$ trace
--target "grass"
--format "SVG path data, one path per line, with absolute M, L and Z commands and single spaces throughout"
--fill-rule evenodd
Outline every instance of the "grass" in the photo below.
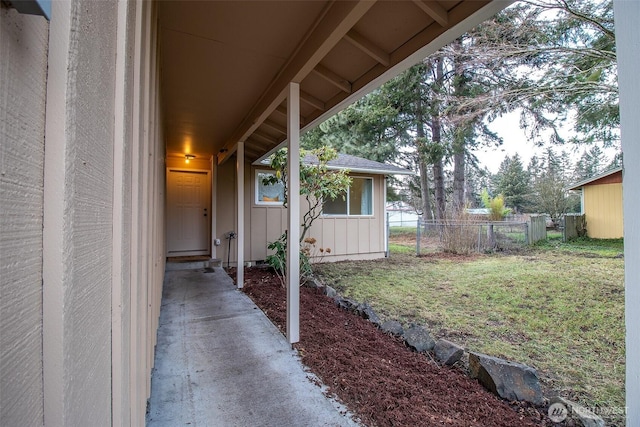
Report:
M 553 239 L 546 243 L 537 245 L 533 250 L 507 255 L 483 255 L 468 257 L 439 256 L 415 257 L 412 246 L 391 243 L 391 258 L 382 261 L 337 263 L 318 266 L 319 273 L 347 296 L 370 303 L 383 318 L 426 324 L 436 337 L 445 337 L 470 349 L 532 366 L 538 370 L 545 388 L 582 402 L 586 406 L 603 408 L 624 407 L 625 344 L 624 313 L 624 299 L 622 241 L 598 241 L 583 239 L 568 243 Z M 608 417 L 608 424 L 623 424 L 623 418 Z

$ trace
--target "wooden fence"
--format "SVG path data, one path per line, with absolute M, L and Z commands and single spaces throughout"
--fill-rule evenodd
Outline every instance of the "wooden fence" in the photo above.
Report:
M 563 219 L 563 241 L 566 242 L 574 238 L 580 237 L 586 235 L 586 218 L 584 214 L 566 214 Z
M 531 215 L 528 222 L 528 228 L 527 232 L 528 238 L 528 244 L 533 244 L 539 241 L 547 239 L 546 220 L 546 215 Z

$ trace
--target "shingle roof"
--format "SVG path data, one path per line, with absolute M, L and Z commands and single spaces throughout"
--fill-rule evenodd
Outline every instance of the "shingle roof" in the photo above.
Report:
M 410 170 L 401 168 L 396 166 L 378 162 L 347 154 L 338 154 L 338 157 L 327 164 L 330 169 L 348 169 L 353 172 L 361 172 L 385 175 L 412 175 L 415 173 Z M 304 163 L 309 164 L 317 164 L 318 162 L 317 158 L 312 155 L 307 155 L 304 159 Z

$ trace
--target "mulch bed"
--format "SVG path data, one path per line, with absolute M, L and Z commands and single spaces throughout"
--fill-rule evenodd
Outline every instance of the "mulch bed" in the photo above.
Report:
M 544 408 L 537 409 L 527 404 L 503 401 L 483 388 L 478 382 L 469 378 L 459 369 L 439 366 L 429 355 L 413 352 L 398 338 L 385 334 L 368 321 L 337 307 L 333 300 L 317 290 L 302 286 L 300 300 L 300 342 L 294 345 L 306 366 L 328 387 L 330 393 L 343 402 L 362 424 L 369 426 L 534 426 L 555 425 L 544 415 Z M 281 331 L 285 331 L 286 305 L 286 292 L 272 272 L 264 268 L 255 267 L 245 269 L 245 291 Z

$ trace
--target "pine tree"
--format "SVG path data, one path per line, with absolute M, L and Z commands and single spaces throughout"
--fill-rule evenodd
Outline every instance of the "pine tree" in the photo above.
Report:
M 496 184 L 496 193 L 504 196 L 506 206 L 514 208 L 516 212 L 524 212 L 528 207 L 531 190 L 528 173 L 526 171 L 518 154 L 515 154 L 511 159 L 508 155 L 501 164 Z

